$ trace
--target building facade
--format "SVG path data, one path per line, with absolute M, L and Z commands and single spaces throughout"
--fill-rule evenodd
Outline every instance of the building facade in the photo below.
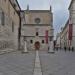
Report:
M 56 46 L 55 47 L 61 48 L 61 36 L 60 38 L 61 33 L 57 33 L 56 40 Z
M 72 35 L 71 46 L 73 46 L 75 49 L 75 0 L 71 0 L 71 5 L 70 3 L 69 10 L 70 16 L 72 23 Z
M 64 49 L 65 46 L 68 50 L 69 48 L 70 47 L 74 47 L 72 44 L 72 40 L 70 40 L 70 37 L 74 38 L 72 37 L 74 36 L 70 36 L 71 34 L 72 29 L 71 31 L 70 29 L 70 25 L 69 20 L 68 20 L 65 25 L 61 30 L 60 35 L 58 35 L 57 40 L 56 46 L 57 45 L 58 46 L 59 45 L 61 49 Z M 73 32 L 72 31 L 72 33 L 73 33 Z
M 50 6 L 50 10 L 29 10 L 29 6 L 28 5 L 27 10 L 21 11 L 21 21 L 22 19 L 21 24 L 21 47 L 24 48 L 24 42 L 26 39 L 27 43 L 27 48 L 30 50 L 38 49 L 45 50 L 47 49 L 48 51 L 48 44 L 50 40 L 53 40 L 53 15 L 51 9 L 51 8 Z
M 69 48 L 69 20 L 68 20 L 65 25 L 61 32 L 60 33 L 60 46 L 63 50 L 64 47 Z
M 18 31 L 20 23 L 19 24 L 20 20 L 20 17 L 18 11 L 20 11 L 20 7 L 17 1 L 18 0 L 0 0 L 0 50 L 3 50 L 7 48 L 12 49 L 18 49 Z
M 71 0 L 71 2 L 69 8 L 69 18 L 61 32 L 60 37 L 60 41 L 61 43 L 60 42 L 61 48 L 67 47 L 66 48 L 68 49 L 73 47 L 75 50 L 75 0 Z

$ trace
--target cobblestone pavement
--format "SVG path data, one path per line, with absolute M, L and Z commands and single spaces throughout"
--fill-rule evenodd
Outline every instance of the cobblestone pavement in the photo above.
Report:
M 41 51 L 39 52 L 40 54 L 41 63 L 43 75 L 75 75 L 75 52 L 71 52 L 67 51 L 65 54 L 65 51 L 59 51 L 54 53 L 56 54 L 50 54 L 45 51 Z
M 26 54 L 22 54 L 21 52 L 13 52 L 11 53 L 0 55 L 0 75 L 33 75 L 34 64 L 35 58 L 35 52 L 30 52 Z

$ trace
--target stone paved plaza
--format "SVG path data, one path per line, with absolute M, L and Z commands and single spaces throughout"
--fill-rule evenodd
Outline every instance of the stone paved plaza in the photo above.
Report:
M 35 52 L 31 52 L 24 54 L 23 54 L 20 52 L 13 52 L 11 53 L 0 55 L 0 75 L 33 75 L 34 65 L 35 56 Z
M 65 51 L 56 51 L 55 54 L 51 54 L 46 51 L 39 51 L 39 55 L 41 64 L 41 68 L 43 75 L 75 75 L 75 52 L 71 52 L 67 51 L 65 54 Z M 34 75 L 35 60 L 35 51 L 31 51 L 28 53 L 23 54 L 19 51 L 15 52 L 9 53 L 1 55 L 0 56 L 0 75 Z M 40 73 L 36 74 L 38 75 Z
M 43 75 L 75 75 L 75 52 L 71 52 L 67 51 L 65 54 L 65 51 L 59 51 L 54 53 L 56 54 L 48 54 L 47 52 L 43 51 L 41 51 L 40 54 L 41 62 Z

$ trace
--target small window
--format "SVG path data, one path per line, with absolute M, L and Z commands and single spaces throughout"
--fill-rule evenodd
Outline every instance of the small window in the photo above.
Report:
M 4 27 L 5 23 L 5 16 L 4 12 L 2 12 L 1 19 L 1 23 Z
M 36 34 L 37 37 L 39 35 L 37 31 Z
M 13 4 L 14 8 L 16 8 L 16 4 L 14 2 Z
M 43 45 L 44 44 L 44 40 L 42 40 Z
M 14 32 L 14 22 L 12 22 L 12 32 Z
M 5 16 L 4 12 L 0 9 L 0 24 L 4 26 L 5 24 Z
M 31 45 L 33 42 L 33 40 L 30 40 Z

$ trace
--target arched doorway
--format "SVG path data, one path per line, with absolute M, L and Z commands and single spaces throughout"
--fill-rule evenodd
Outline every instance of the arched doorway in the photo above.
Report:
M 40 43 L 41 42 L 37 41 L 35 43 L 35 49 L 38 50 L 40 49 Z

